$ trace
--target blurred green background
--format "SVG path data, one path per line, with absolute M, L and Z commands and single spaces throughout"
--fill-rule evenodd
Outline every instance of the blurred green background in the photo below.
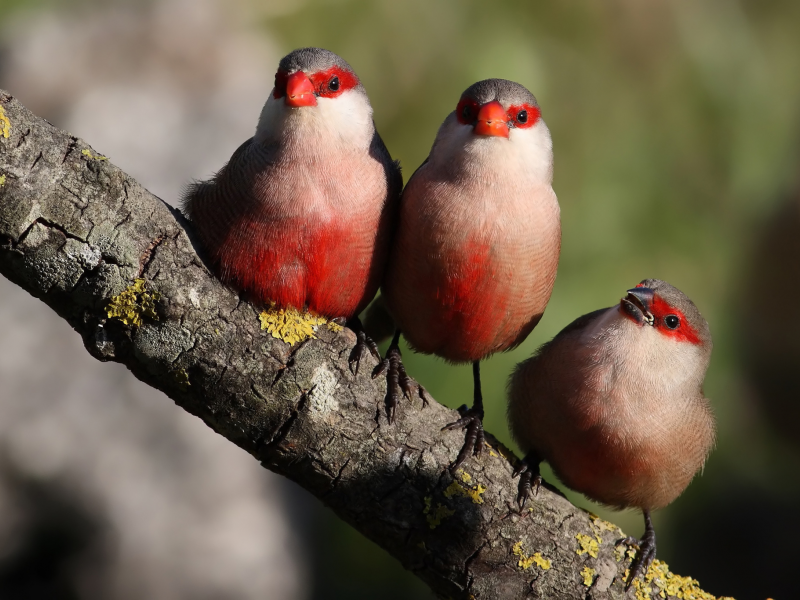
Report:
M 408 177 L 425 158 L 438 127 L 468 85 L 483 78 L 498 77 L 519 81 L 536 95 L 554 140 L 555 187 L 562 209 L 563 247 L 555 291 L 541 324 L 520 348 L 482 363 L 487 430 L 513 448 L 505 421 L 505 385 L 510 369 L 577 316 L 618 301 L 624 291 L 648 276 L 664 279 L 688 293 L 710 323 L 716 345 L 705 388 L 719 418 L 718 444 L 702 473 L 679 500 L 655 516 L 660 555 L 676 572 L 697 577 L 707 591 L 744 598 L 795 597 L 789 552 L 798 529 L 792 515 L 800 505 L 800 436 L 798 429 L 800 394 L 794 382 L 800 366 L 795 309 L 800 250 L 774 240 L 780 234 L 796 240 L 800 154 L 800 3 L 789 0 L 636 1 L 632 0 L 542 2 L 454 0 L 321 0 L 229 3 L 274 46 L 277 57 L 308 44 L 328 48 L 350 61 L 370 95 L 379 132 Z M 314 513 L 314 598 L 427 598 L 429 593 L 382 551 L 327 513 Z M 453 407 L 472 401 L 470 366 L 451 366 L 436 358 L 405 351 L 406 368 L 441 402 Z M 570 500 L 620 525 L 628 534 L 641 534 L 641 516 L 636 512 L 613 513 L 567 491 Z M 15 10 L 65 10 L 61 2 L 0 2 L 4 16 Z M 792 374 L 770 389 L 775 373 Z M 98 3 L 86 0 L 69 4 L 91 8 Z M 772 410 L 769 403 L 779 396 L 783 404 Z M 778 369 L 758 368 L 759 360 Z M 262 73 L 268 85 L 274 73 Z

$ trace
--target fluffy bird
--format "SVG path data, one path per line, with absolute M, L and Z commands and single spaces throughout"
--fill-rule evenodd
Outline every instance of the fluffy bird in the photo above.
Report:
M 401 198 L 400 219 L 383 288 L 386 303 L 399 328 L 380 370 L 389 368 L 391 416 L 402 391 L 408 396 L 410 379 L 405 375 L 397 345 L 401 331 L 415 351 L 440 356 L 451 362 L 473 363 L 474 405 L 468 410 L 462 406 L 460 419 L 444 429 L 467 428 L 465 443 L 452 466 L 453 470 L 483 447 L 483 410 L 479 362 L 491 354 L 513 348 L 524 340 L 541 318 L 553 289 L 560 250 L 560 208 L 551 185 L 553 172 L 552 140 L 535 98 L 523 85 L 500 78 L 477 82 L 464 91 L 456 107 L 440 127 L 429 156 L 409 180 Z
M 217 276 L 225 283 L 241 291 L 257 303 L 306 310 L 330 318 L 345 318 L 358 332 L 361 347 L 354 358 L 362 357 L 364 337 L 357 317 L 378 291 L 385 267 L 402 184 L 399 165 L 392 160 L 372 121 L 372 109 L 365 90 L 350 65 L 333 52 L 317 48 L 295 49 L 280 61 L 273 89 L 262 110 L 254 136 L 236 150 L 227 164 L 210 180 L 191 185 L 184 198 L 183 206 L 195 227 Z M 379 358 L 373 343 L 370 349 Z
M 509 382 L 508 422 L 514 439 L 527 454 L 514 475 L 522 474 L 518 496 L 521 504 L 540 483 L 539 462 L 547 461 L 564 484 L 596 501 L 617 508 L 637 507 L 644 512 L 645 531 L 637 558 L 632 567 L 628 585 L 647 568 L 655 556 L 656 541 L 650 513 L 671 503 L 687 486 L 703 465 L 715 439 L 715 421 L 708 401 L 704 396 L 702 386 L 712 350 L 712 339 L 707 322 L 689 298 L 671 284 L 655 279 L 647 279 L 628 292 L 619 305 L 589 313 L 575 320 L 527 360 L 518 365 Z M 624 542 L 638 543 L 631 537 Z

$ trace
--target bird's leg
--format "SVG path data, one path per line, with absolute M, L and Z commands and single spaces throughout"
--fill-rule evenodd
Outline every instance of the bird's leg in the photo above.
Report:
M 537 495 L 542 482 L 542 479 L 539 468 L 542 459 L 535 451 L 531 451 L 518 463 L 513 472 L 512 477 L 520 476 L 517 499 L 520 510 L 524 508 L 526 500 L 532 496 Z
M 627 537 L 616 543 L 637 546 L 639 551 L 630 568 L 630 574 L 626 586 L 626 591 L 630 588 L 635 578 L 641 574 L 645 575 L 656 554 L 656 538 L 654 529 L 652 523 L 649 510 L 643 510 L 645 525 L 645 530 L 641 540 L 631 537 Z
M 462 417 L 458 421 L 448 424 L 441 430 L 466 429 L 465 441 L 455 461 L 449 468 L 451 473 L 456 471 L 470 455 L 480 456 L 484 443 L 484 432 L 482 422 L 484 415 L 481 387 L 479 361 L 473 361 L 474 397 L 473 406 L 469 409 L 464 405 L 458 409 Z
M 347 320 L 347 327 L 356 333 L 357 341 L 348 359 L 348 363 L 351 371 L 354 375 L 358 375 L 360 364 L 363 359 L 370 353 L 379 361 L 381 361 L 380 353 L 376 343 L 367 335 L 359 318 L 357 316 Z
M 383 360 L 373 370 L 372 379 L 376 378 L 386 372 L 387 384 L 387 391 L 385 401 L 387 418 L 390 424 L 394 422 L 396 411 L 401 395 L 409 400 L 415 391 L 423 401 L 423 407 L 428 405 L 427 393 L 426 389 L 408 375 L 403 364 L 399 344 L 401 332 L 398 328 L 395 334 Z

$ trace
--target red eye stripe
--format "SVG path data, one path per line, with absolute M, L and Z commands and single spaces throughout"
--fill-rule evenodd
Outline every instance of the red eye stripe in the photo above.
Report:
M 509 120 L 513 122 L 515 127 L 520 128 L 528 128 L 533 126 L 541 117 L 541 112 L 539 108 L 526 103 L 521 105 L 513 105 L 508 109 Z M 525 123 L 520 123 L 517 119 L 518 113 L 524 109 L 527 113 L 527 119 Z
M 344 91 L 354 88 L 360 83 L 355 74 L 335 66 L 325 71 L 312 74 L 309 78 L 318 94 L 321 96 L 330 98 L 339 96 Z M 286 92 L 287 81 L 289 76 L 285 71 L 280 70 L 276 72 L 273 97 L 277 99 L 285 96 Z M 329 89 L 329 84 L 334 76 L 339 77 L 339 88 L 335 91 Z
M 655 326 L 661 333 L 678 341 L 685 341 L 694 344 L 700 344 L 701 341 L 695 329 L 690 325 L 682 312 L 672 307 L 658 295 L 654 295 L 650 310 L 656 321 Z M 665 325 L 664 318 L 670 315 L 674 315 L 680 319 L 678 327 L 671 329 Z
M 471 125 L 475 123 L 479 109 L 477 102 L 470 98 L 462 98 L 459 102 L 456 108 L 456 114 L 459 122 L 466 125 Z M 464 111 L 466 107 L 468 110 Z
M 508 122 L 510 126 L 521 128 L 528 128 L 532 126 L 540 119 L 541 113 L 539 108 L 528 104 L 511 106 L 507 112 Z M 474 99 L 468 98 L 462 98 L 456 108 L 456 115 L 459 122 L 466 125 L 470 125 L 474 124 L 480 108 L 478 104 Z M 523 110 L 527 111 L 527 119 L 524 123 L 520 123 L 517 119 L 519 112 Z M 465 108 L 469 111 L 465 113 Z
M 325 71 L 315 73 L 309 76 L 319 96 L 330 98 L 337 97 L 342 93 L 359 85 L 359 81 L 355 74 L 345 70 L 337 66 L 335 66 Z M 334 91 L 329 88 L 329 83 L 334 77 L 338 77 L 339 83 L 338 89 Z
M 288 77 L 288 74 L 284 71 L 280 70 L 276 72 L 275 77 L 273 96 L 276 99 L 283 97 L 286 93 L 286 89 Z

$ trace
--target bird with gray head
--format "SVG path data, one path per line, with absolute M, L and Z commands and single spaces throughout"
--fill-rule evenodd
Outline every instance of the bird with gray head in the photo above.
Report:
M 515 347 L 525 339 L 542 317 L 554 284 L 560 251 L 560 208 L 552 188 L 553 160 L 551 137 L 535 98 L 522 84 L 500 79 L 486 79 L 467 88 L 441 126 L 427 159 L 411 177 L 401 199 L 400 219 L 382 289 L 388 309 L 399 327 L 379 371 L 388 370 L 390 421 L 401 391 L 408 396 L 413 390 L 402 366 L 398 344 L 401 332 L 416 351 L 433 354 L 452 362 L 468 362 L 473 364 L 474 399 L 472 408 L 462 407 L 461 418 L 444 429 L 467 428 L 465 442 L 450 469 L 454 470 L 472 454 L 479 454 L 483 446 L 483 404 L 478 363 L 489 355 Z
M 702 467 L 715 441 L 715 420 L 702 388 L 712 349 L 710 327 L 690 299 L 674 286 L 656 279 L 647 279 L 628 292 L 619 305 L 589 313 L 575 320 L 527 360 L 518 365 L 510 379 L 508 390 L 508 419 L 512 435 L 526 455 L 514 473 L 520 475 L 519 496 L 520 506 L 540 484 L 539 463 L 546 460 L 564 484 L 596 501 L 617 508 L 637 507 L 643 511 L 646 529 L 627 584 L 628 588 L 639 573 L 645 573 L 656 552 L 656 538 L 649 513 L 669 504 L 681 494 Z M 638 543 L 631 537 L 625 543 Z
M 317 48 L 294 50 L 280 61 L 272 90 L 262 110 L 254 136 L 239 147 L 228 162 L 212 179 L 191 185 L 183 198 L 184 209 L 191 219 L 214 272 L 225 283 L 241 291 L 258 304 L 309 311 L 330 318 L 346 318 L 360 339 L 349 360 L 356 370 L 368 348 L 379 359 L 377 347 L 366 340 L 357 316 L 376 294 L 385 269 L 402 183 L 399 165 L 392 160 L 373 123 L 372 109 L 365 90 L 350 65 L 333 52 Z

